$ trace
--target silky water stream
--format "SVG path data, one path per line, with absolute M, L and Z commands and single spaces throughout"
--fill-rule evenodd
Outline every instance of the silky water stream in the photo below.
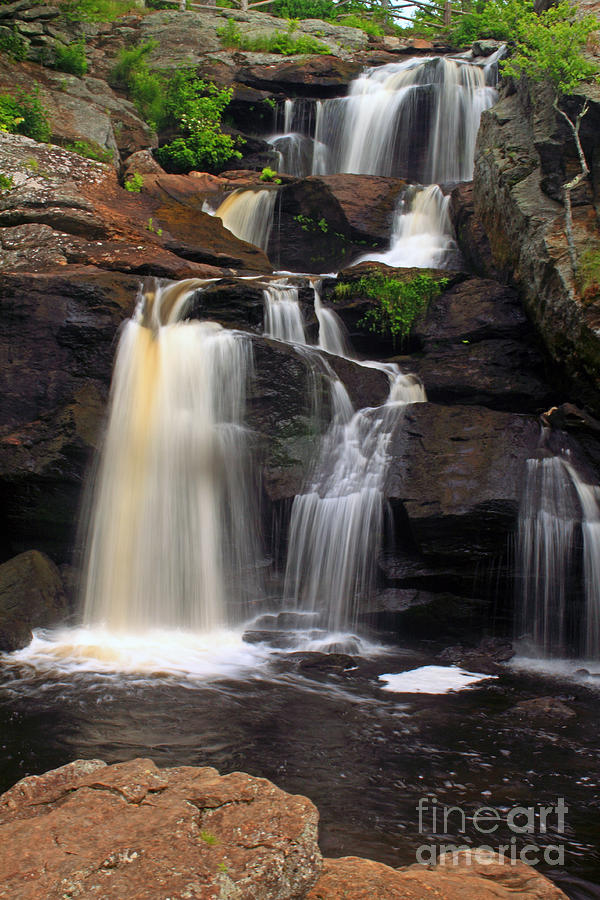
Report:
M 334 311 L 324 305 L 314 282 L 314 311 L 320 334 L 311 347 L 295 283 L 284 278 L 264 283 L 265 337 L 285 343 L 314 366 L 327 390 L 330 419 L 323 427 L 301 491 L 294 500 L 279 594 L 274 597 L 259 518 L 260 485 L 245 405 L 254 374 L 254 337 L 210 322 L 187 320 L 188 302 L 203 282 L 147 285 L 132 319 L 123 327 L 116 358 L 106 433 L 86 516 L 82 619 L 67 628 L 36 634 L 29 648 L 3 657 L 0 669 L 0 787 L 81 756 L 117 760 L 148 755 L 160 765 L 213 765 L 223 772 L 239 769 L 272 779 L 284 789 L 308 795 L 319 807 L 324 854 L 368 856 L 396 866 L 413 863 L 418 847 L 442 841 L 475 846 L 482 842 L 472 817 L 480 806 L 493 806 L 505 814 L 516 806 L 553 805 L 562 797 L 568 807 L 567 830 L 536 833 L 541 868 L 575 898 L 600 896 L 599 834 L 600 726 L 596 713 L 600 681 L 547 664 L 541 673 L 506 666 L 498 675 L 467 680 L 457 668 L 433 669 L 437 653 L 358 626 L 357 611 L 373 590 L 386 513 L 383 488 L 392 429 L 399 429 L 408 405 L 426 400 L 420 381 L 392 364 L 372 363 L 389 379 L 389 399 L 377 407 L 357 410 L 331 364 L 335 356 L 352 358 L 352 348 Z M 495 98 L 489 67 L 426 59 L 373 69 L 351 86 L 348 98 L 319 105 L 293 165 L 317 171 L 383 172 L 392 146 L 395 167 L 417 167 L 425 187 L 416 186 L 398 210 L 386 262 L 392 265 L 450 265 L 455 250 L 443 194 L 433 182 L 469 177 L 479 115 Z M 236 192 L 216 212 L 233 232 L 265 248 L 272 225 L 275 191 Z M 585 540 L 584 562 L 596 579 L 597 495 L 566 458 L 552 464 L 570 484 Z M 522 511 L 521 524 L 523 565 L 554 564 L 567 539 L 551 544 L 549 518 Z M 510 713 L 520 700 L 547 696 L 578 699 L 578 718 L 537 726 Z M 429 147 L 416 163 L 403 143 L 423 92 L 430 98 Z M 444 835 L 416 812 L 420 801 L 436 797 L 438 805 L 459 806 L 466 818 L 452 817 Z M 502 826 L 485 843 L 524 845 L 533 841 Z M 597 596 L 591 586 L 587 593 L 588 633 L 599 632 Z M 543 858 L 549 845 L 564 847 L 564 865 L 555 867 Z M 525 601 L 543 623 L 544 587 Z M 533 461 L 526 494 L 549 479 Z M 295 128 L 291 101 L 285 127 Z M 411 672 L 411 685 L 394 679 Z

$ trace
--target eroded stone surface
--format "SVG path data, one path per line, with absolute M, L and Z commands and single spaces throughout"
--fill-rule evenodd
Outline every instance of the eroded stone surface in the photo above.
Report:
M 322 861 L 317 842 L 318 811 L 306 797 L 289 795 L 266 780 L 239 773 L 222 776 L 213 768 L 182 767 L 159 770 L 150 759 L 138 759 L 108 767 L 97 761 L 80 761 L 37 777 L 22 780 L 0 798 L 0 897 L 4 900 L 62 900 L 66 897 L 102 897 L 106 900 L 155 900 L 158 896 L 204 900 L 301 900 L 317 879 Z

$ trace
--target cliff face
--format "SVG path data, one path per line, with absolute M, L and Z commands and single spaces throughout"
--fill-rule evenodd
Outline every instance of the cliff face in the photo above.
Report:
M 473 188 L 474 218 L 468 229 L 467 243 L 477 243 L 476 227 L 483 226 L 492 254 L 479 263 L 490 275 L 495 270 L 519 289 L 529 315 L 551 356 L 572 383 L 572 392 L 579 402 L 599 412 L 598 386 L 600 375 L 600 233 L 598 227 L 600 88 L 592 85 L 565 102 L 566 109 L 574 115 L 587 95 L 591 107 L 582 124 L 582 142 L 592 170 L 590 180 L 573 193 L 574 234 L 580 265 L 578 273 L 572 272 L 565 232 L 561 185 L 575 174 L 578 167 L 575 146 L 567 126 L 552 108 L 552 94 L 548 88 L 521 83 L 517 88 L 506 89 L 499 103 L 483 114 L 478 140 Z

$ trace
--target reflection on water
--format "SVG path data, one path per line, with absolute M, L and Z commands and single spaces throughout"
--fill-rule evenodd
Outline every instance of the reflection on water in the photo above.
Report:
M 77 757 L 100 758 L 113 762 L 137 756 L 150 756 L 159 765 L 213 765 L 224 773 L 238 769 L 271 779 L 285 789 L 308 795 L 321 810 L 321 845 L 325 854 L 370 856 L 395 866 L 414 863 L 416 847 L 431 840 L 481 843 L 468 820 L 466 834 L 420 835 L 416 808 L 420 797 L 436 796 L 440 804 L 461 806 L 470 816 L 479 806 L 550 805 L 563 796 L 569 809 L 566 835 L 536 835 L 538 844 L 566 843 L 566 872 L 548 871 L 570 896 L 581 899 L 600 896 L 600 877 L 598 789 L 600 782 L 597 688 L 586 683 L 508 668 L 496 679 L 486 680 L 458 692 L 441 695 L 387 693 L 379 675 L 406 671 L 436 662 L 422 652 L 367 644 L 347 635 L 329 635 L 307 628 L 293 633 L 289 649 L 278 650 L 254 630 L 244 642 L 241 631 L 219 631 L 203 642 L 188 635 L 157 633 L 130 640 L 113 636 L 108 644 L 101 633 L 82 628 L 42 635 L 26 650 L 3 659 L 0 674 L 0 787 L 6 788 L 24 774 L 41 772 Z M 529 722 L 510 714 L 516 702 L 538 696 L 559 697 L 578 713 L 573 719 Z M 493 837 L 497 845 L 511 838 L 499 830 Z

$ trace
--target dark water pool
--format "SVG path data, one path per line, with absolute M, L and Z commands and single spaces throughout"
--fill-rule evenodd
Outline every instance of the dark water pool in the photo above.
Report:
M 540 866 L 572 898 L 600 898 L 600 725 L 597 714 L 599 691 L 563 677 L 505 669 L 500 676 L 458 692 L 437 695 L 384 692 L 378 674 L 398 672 L 433 662 L 424 652 L 394 647 L 385 653 L 344 665 L 323 657 L 272 652 L 255 673 L 250 670 L 198 682 L 170 677 L 121 676 L 39 669 L 6 661 L 0 664 L 0 788 L 4 789 L 26 774 L 39 773 L 79 757 L 119 761 L 138 756 L 151 757 L 159 766 L 211 764 L 224 773 L 238 769 L 274 780 L 281 788 L 310 796 L 321 812 L 321 847 L 325 855 L 362 855 L 396 866 L 414 863 L 418 846 L 442 843 L 508 845 L 516 837 L 516 846 L 535 842 L 542 854 L 547 845 L 564 846 L 564 867 Z M 505 824 L 506 814 L 516 806 L 554 806 L 560 797 L 566 805 L 564 833 L 559 830 L 556 816 L 549 816 L 547 834 L 518 835 Z M 576 714 L 573 718 L 536 721 L 519 718 L 511 709 L 521 700 L 548 696 L 562 699 Z M 484 838 L 473 826 L 472 816 L 482 805 L 497 808 L 502 821 L 495 833 Z M 431 811 L 435 796 L 438 808 L 457 806 L 445 829 L 433 826 Z M 420 828 L 417 805 L 424 809 Z

